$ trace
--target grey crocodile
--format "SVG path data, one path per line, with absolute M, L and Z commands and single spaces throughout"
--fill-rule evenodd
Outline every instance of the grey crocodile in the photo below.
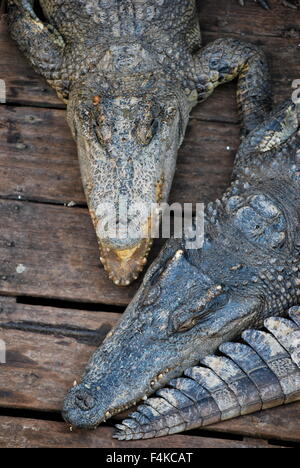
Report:
M 188 249 L 191 238 L 170 239 L 147 273 L 141 287 L 119 323 L 92 357 L 83 376 L 80 384 L 71 389 L 65 400 L 63 416 L 70 424 L 84 428 L 92 428 L 114 415 L 148 397 L 182 375 L 185 371 L 216 351 L 220 345 L 238 338 L 247 328 L 260 328 L 268 317 L 284 315 L 289 308 L 299 304 L 300 292 L 300 222 L 300 106 L 289 101 L 278 108 L 243 140 L 237 153 L 232 183 L 221 199 L 208 205 L 205 214 L 205 237 L 202 249 Z
M 39 0 L 43 17 L 39 17 L 33 7 L 33 0 L 8 0 L 8 21 L 12 37 L 34 67 L 48 82 L 67 105 L 67 119 L 77 145 L 84 189 L 100 248 L 100 259 L 113 282 L 122 286 L 130 284 L 145 266 L 152 241 L 150 235 L 156 215 L 151 208 L 157 203 L 167 201 L 175 169 L 178 148 L 183 140 L 191 109 L 198 102 L 208 98 L 217 86 L 239 76 L 238 89 L 238 103 L 246 134 L 261 122 L 271 107 L 269 75 L 264 54 L 256 46 L 234 39 L 220 39 L 201 49 L 201 38 L 195 0 Z M 265 0 L 259 0 L 262 6 L 267 7 Z
M 213 424 L 236 417 L 300 400 L 300 308 L 293 308 L 289 313 L 291 320 L 275 317 L 265 320 L 264 325 L 268 332 L 247 329 L 242 335 L 243 343 L 225 343 L 218 349 L 222 355 L 214 355 L 205 357 L 198 366 L 185 370 L 184 377 L 171 380 L 168 387 L 158 391 L 156 396 L 149 399 L 117 427 L 114 437 L 120 440 L 134 440 L 160 437 Z

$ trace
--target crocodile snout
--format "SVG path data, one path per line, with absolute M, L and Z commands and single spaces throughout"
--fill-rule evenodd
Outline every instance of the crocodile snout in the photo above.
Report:
M 100 259 L 110 279 L 118 286 L 127 286 L 138 278 L 138 276 L 143 269 L 146 263 L 152 243 L 152 239 L 142 239 L 137 244 L 130 248 L 121 249 L 108 247 L 100 242 L 101 250 L 101 255 Z
M 97 408 L 97 400 L 96 393 L 94 396 L 91 389 L 89 389 L 82 385 L 78 385 L 77 387 L 73 387 L 68 394 L 65 400 L 64 405 L 62 412 L 63 417 L 67 423 L 73 426 L 80 428 L 91 428 L 96 427 L 99 423 L 99 410 L 101 413 L 101 409 Z
M 81 390 L 77 391 L 74 398 L 75 398 L 75 403 L 81 410 L 86 411 L 90 410 L 95 406 L 96 402 L 93 396 L 86 390 Z

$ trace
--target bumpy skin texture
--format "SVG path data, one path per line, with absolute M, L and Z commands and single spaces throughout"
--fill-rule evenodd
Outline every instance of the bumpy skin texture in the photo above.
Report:
M 209 96 L 217 86 L 239 76 L 238 91 L 238 102 L 245 132 L 252 130 L 264 117 L 270 108 L 270 82 L 265 57 L 258 48 L 238 40 L 225 39 L 219 40 L 202 49 L 195 0 L 39 0 L 46 22 L 41 21 L 34 13 L 31 0 L 8 0 L 8 20 L 12 36 L 36 70 L 43 75 L 67 104 L 67 118 L 77 145 L 84 187 L 92 219 L 97 233 L 101 254 L 101 260 L 111 279 L 118 285 L 127 285 L 136 278 L 146 263 L 151 244 L 150 230 L 157 214 L 150 212 L 153 204 L 167 201 L 175 169 L 178 148 L 182 142 L 192 106 Z M 117 231 L 106 223 L 114 220 Z
M 156 396 L 149 399 L 117 427 L 114 437 L 120 440 L 130 440 L 145 439 L 164 436 L 205 426 L 250 413 L 300 400 L 300 308 L 290 309 L 290 320 L 279 317 L 268 318 L 263 325 L 268 332 L 253 330 L 246 330 L 242 335 L 243 343 L 224 343 L 218 351 L 222 354 L 205 357 L 198 366 L 186 370 L 183 377 L 170 381 L 168 387 L 157 392 Z
M 65 401 L 64 416 L 69 423 L 81 427 L 94 427 L 106 419 L 152 394 L 217 349 L 221 344 L 241 336 L 242 332 L 250 327 L 261 327 L 267 317 L 284 315 L 288 308 L 299 304 L 300 264 L 299 260 L 300 238 L 299 228 L 300 198 L 300 149 L 300 107 L 290 102 L 280 106 L 273 114 L 246 137 L 240 147 L 236 158 L 233 181 L 221 200 L 212 203 L 207 207 L 205 219 L 205 239 L 203 247 L 197 250 L 187 250 L 189 239 L 170 240 L 146 275 L 143 284 L 118 325 L 93 356 L 87 367 L 80 384 L 71 390 Z

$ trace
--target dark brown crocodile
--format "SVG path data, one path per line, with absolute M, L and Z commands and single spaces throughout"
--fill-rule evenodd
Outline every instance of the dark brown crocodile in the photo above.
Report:
M 183 139 L 192 106 L 210 96 L 216 87 L 238 76 L 238 105 L 246 134 L 260 123 L 270 108 L 271 87 L 264 53 L 255 46 L 236 39 L 220 39 L 201 49 L 201 37 L 195 0 L 39 0 L 43 18 L 39 17 L 33 7 L 33 0 L 8 0 L 8 18 L 11 34 L 34 68 L 44 77 L 67 105 L 67 119 L 77 144 L 83 182 L 91 216 L 98 236 L 101 260 L 111 279 L 118 285 L 127 285 L 135 279 L 146 263 L 152 241 L 150 232 L 154 222 L 153 204 L 167 201 L 174 173 L 178 149 Z M 260 4 L 266 7 L 266 1 L 260 0 Z

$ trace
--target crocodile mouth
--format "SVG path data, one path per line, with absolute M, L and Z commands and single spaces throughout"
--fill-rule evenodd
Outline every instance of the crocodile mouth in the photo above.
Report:
M 116 286 L 128 286 L 137 279 L 147 263 L 149 253 L 153 243 L 151 236 L 151 231 L 154 221 L 152 214 L 143 225 L 137 225 L 136 228 L 140 235 L 136 238 L 124 236 L 119 238 L 114 238 L 102 239 L 99 235 L 98 240 L 100 248 L 100 260 L 109 278 Z M 123 233 L 120 228 L 121 235 Z
M 113 281 L 116 286 L 127 286 L 137 279 L 139 275 L 146 265 L 148 256 L 153 242 L 151 239 L 143 239 L 132 247 L 121 249 L 113 248 L 104 242 L 100 240 L 100 250 L 101 254 L 100 259 L 106 272 L 108 273 L 109 279 Z
M 182 374 L 184 369 L 176 367 L 169 367 L 158 373 L 149 380 L 144 390 L 136 393 L 135 399 L 125 399 L 115 406 L 111 404 L 101 408 L 101 400 L 99 392 L 101 387 L 101 383 L 96 389 L 86 382 L 78 385 L 75 381 L 73 387 L 70 391 L 65 401 L 62 413 L 63 417 L 67 424 L 73 429 L 73 427 L 80 429 L 96 429 L 100 424 L 104 423 L 109 419 L 119 414 L 129 410 L 133 411 L 136 406 L 147 401 L 149 397 L 153 395 L 158 390 L 162 388 L 173 378 L 177 377 Z

